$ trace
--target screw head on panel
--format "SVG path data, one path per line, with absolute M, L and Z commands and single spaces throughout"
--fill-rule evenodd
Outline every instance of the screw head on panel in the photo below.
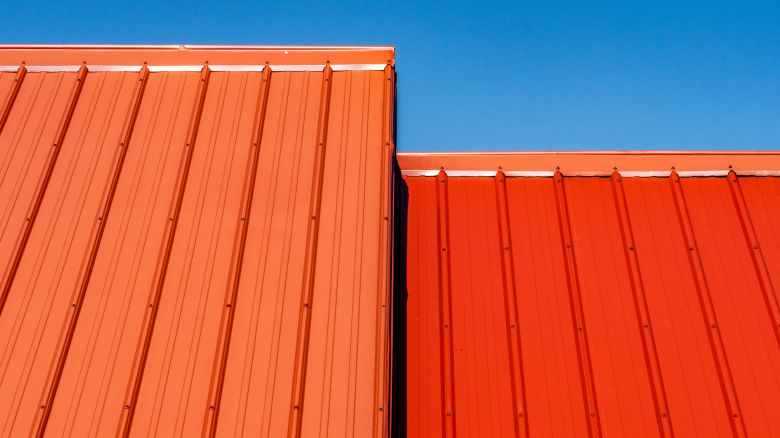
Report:
M 444 324 L 446 325 L 443 327 L 448 328 L 448 325 Z
M 129 405 L 127 405 L 123 408 L 125 409 L 129 409 Z
M 446 251 L 446 248 L 442 248 L 442 251 Z
M 447 416 L 451 416 L 451 412 L 450 414 L 448 411 Z
M 737 414 L 733 414 L 734 419 L 735 418 L 739 416 Z
M 580 327 L 577 329 L 580 331 L 584 330 Z
M 214 410 L 214 406 L 210 406 L 209 408 L 210 410 Z
M 634 249 L 632 245 L 631 247 L 628 248 L 631 250 L 633 250 Z
M 648 328 L 648 325 L 646 324 L 643 326 L 646 328 Z
M 231 308 L 231 304 L 227 304 L 226 306 L 227 308 Z
M 505 250 L 508 250 L 510 248 L 506 247 L 505 246 Z
M 712 326 L 711 324 L 711 328 L 715 328 L 717 327 L 713 324 Z
M 45 409 L 45 406 L 43 405 L 40 406 L 41 409 Z
M 379 411 L 383 411 L 383 407 L 379 407 L 378 409 Z
M 515 327 L 515 325 L 511 325 L 511 328 L 514 329 Z
M 522 413 L 518 415 L 520 416 L 518 417 L 521 417 L 522 419 L 523 415 Z
M 72 303 L 71 307 L 76 307 L 76 304 L 74 303 Z
M 666 414 L 664 413 L 663 412 L 662 417 L 666 417 Z
M 591 413 L 591 417 L 595 417 L 595 413 Z

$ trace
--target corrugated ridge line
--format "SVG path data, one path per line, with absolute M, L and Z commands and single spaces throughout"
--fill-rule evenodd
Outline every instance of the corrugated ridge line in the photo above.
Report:
M 528 421 L 526 417 L 526 402 L 525 380 L 523 368 L 523 361 L 520 344 L 519 321 L 517 303 L 517 292 L 515 280 L 513 256 L 514 248 L 510 246 L 511 239 L 505 177 L 503 172 L 499 171 L 495 178 L 497 210 L 499 218 L 499 238 L 504 249 L 501 253 L 503 284 L 506 305 L 506 316 L 509 326 L 507 330 L 507 336 L 510 341 L 509 353 L 514 414 L 515 436 L 527 437 L 530 433 Z
M 215 435 L 224 380 L 234 314 L 230 306 L 235 302 L 240 278 L 248 225 L 250 219 L 252 199 L 257 170 L 260 146 L 264 125 L 271 78 L 271 68 L 265 68 L 262 74 L 263 82 L 258 100 L 250 151 L 250 160 L 247 168 L 239 211 L 239 215 L 231 261 L 223 313 L 219 331 L 219 336 L 209 391 L 207 413 L 203 427 L 202 436 L 212 437 Z
M 315 157 L 315 163 L 309 214 L 311 218 L 307 232 L 303 279 L 302 284 L 304 301 L 299 322 L 292 388 L 292 406 L 290 410 L 288 437 L 297 437 L 300 433 L 307 364 L 311 323 L 311 307 L 313 303 L 313 293 L 316 262 L 318 232 L 324 170 L 324 163 L 330 103 L 332 70 L 328 65 L 323 72 L 323 81 L 322 85 Z
M 640 268 L 634 241 L 634 237 L 625 194 L 619 173 L 615 171 L 611 177 L 613 191 L 623 244 L 634 303 L 637 314 L 637 320 L 640 325 L 640 330 L 647 369 L 649 375 L 659 430 L 663 436 L 674 436 L 668 409 L 668 404 L 664 385 L 651 322 Z
M 379 302 L 377 308 L 377 326 L 375 360 L 375 400 L 374 405 L 375 413 L 372 431 L 374 436 L 386 436 L 388 431 L 391 401 L 388 396 L 389 378 L 389 361 L 390 330 L 389 317 L 391 309 L 386 306 L 392 298 L 387 293 L 391 293 L 392 275 L 392 222 L 390 213 L 392 209 L 392 198 L 391 193 L 394 187 L 393 168 L 392 113 L 394 98 L 394 73 L 392 68 L 389 64 L 384 71 L 386 80 L 384 85 L 382 139 L 384 143 L 382 157 L 380 179 L 380 239 L 378 263 L 378 280 Z
M 708 324 L 707 331 L 720 382 L 722 394 L 731 414 L 729 418 L 733 435 L 746 438 L 747 434 L 739 402 L 720 333 L 717 329 L 717 320 L 708 285 L 704 273 L 687 207 L 681 185 L 677 174 L 674 170 L 670 175 L 669 180 L 674 197 L 674 201 L 686 245 L 689 249 L 689 262 L 694 275 L 693 277 L 703 315 Z
M 732 195 L 740 221 L 743 232 L 751 254 L 751 259 L 755 268 L 757 277 L 770 318 L 773 324 L 772 329 L 780 347 L 780 310 L 778 306 L 777 296 L 768 272 L 762 249 L 759 243 L 741 188 L 739 184 L 739 180 L 734 171 L 731 170 L 727 178 Z
M 182 201 L 198 129 L 210 76 L 210 71 L 207 65 L 202 70 L 195 101 L 177 177 L 173 192 L 173 197 L 169 213 L 169 220 L 166 224 L 151 290 L 149 302 L 151 307 L 147 308 L 142 325 L 133 365 L 125 397 L 125 408 L 121 414 L 117 430 L 117 437 L 128 437 L 132 422 L 132 418 L 134 411 L 144 367 L 149 348 L 159 301 L 164 282 Z
M 0 314 L 1 314 L 27 242 L 55 165 L 69 124 L 76 106 L 87 72 L 86 66 L 82 66 L 78 73 L 67 102 L 65 111 L 55 134 L 52 147 L 49 152 L 40 177 L 32 197 L 32 201 L 27 211 L 26 218 L 16 242 L 4 274 L 0 288 Z
M 27 70 L 25 66 L 21 66 L 16 73 L 12 87 L 9 91 L 3 104 L 2 110 L 0 110 L 0 134 L 2 132 L 19 91 L 26 76 Z
M 448 177 L 444 171 L 440 171 L 437 177 L 437 199 L 438 239 L 441 250 L 439 257 L 439 290 L 443 325 L 440 329 L 442 336 L 442 348 L 441 352 L 443 368 L 442 376 L 444 392 L 444 412 L 442 412 L 446 438 L 454 438 L 455 432 L 454 382 L 453 361 L 452 355 L 451 314 L 450 262 L 447 250 L 449 244 L 448 195 Z
M 563 176 L 559 171 L 555 173 L 555 191 L 559 217 L 559 225 L 564 246 L 563 251 L 567 272 L 567 281 L 570 294 L 572 317 L 577 326 L 573 328 L 575 334 L 583 395 L 584 406 L 588 421 L 588 427 L 589 435 L 598 437 L 602 436 L 602 432 L 594 379 L 587 335 L 585 331 L 583 306 L 578 275 L 572 242 L 571 226 L 569 216 L 569 207 Z
M 45 382 L 40 405 L 46 408 L 36 416 L 29 435 L 39 437 L 43 436 L 52 405 L 75 329 L 85 294 L 101 240 L 122 167 L 145 87 L 148 74 L 148 69 L 144 66 L 139 73 L 137 82 L 130 101 L 130 110 L 127 115 L 119 140 L 117 150 L 109 174 L 109 179 L 105 187 L 92 229 L 74 292 L 72 303 L 73 311 L 69 312 L 63 325 L 64 330 L 59 339 L 55 352 L 53 366 Z

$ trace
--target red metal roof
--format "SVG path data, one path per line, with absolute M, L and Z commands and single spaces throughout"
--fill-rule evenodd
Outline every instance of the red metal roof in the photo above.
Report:
M 518 153 L 496 154 L 398 153 L 408 189 L 407 258 L 408 430 L 410 437 L 599 436 L 777 436 L 780 427 L 780 313 L 774 284 L 780 283 L 780 245 L 775 218 L 780 214 L 780 184 L 778 178 L 749 176 L 778 173 L 778 153 Z
M 395 75 L 392 48 L 25 46 L 2 46 L 0 82 L 0 265 L 4 271 L 0 288 L 0 437 L 21 436 L 386 436 L 388 413 L 390 219 Z

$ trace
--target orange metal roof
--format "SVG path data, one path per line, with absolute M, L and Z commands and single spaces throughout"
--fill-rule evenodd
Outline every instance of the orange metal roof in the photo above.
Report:
M 394 94 L 393 48 L 377 47 L 1 46 L 0 73 L 0 285 L 0 436 L 185 436 L 383 436 L 387 434 L 390 265 L 389 253 Z
M 397 155 L 408 186 L 407 259 L 407 427 L 410 437 L 587 436 L 777 436 L 780 425 L 780 311 L 774 284 L 780 284 L 780 241 L 776 219 L 780 214 L 779 178 L 736 175 L 777 174 L 779 153 L 463 153 L 409 153 Z

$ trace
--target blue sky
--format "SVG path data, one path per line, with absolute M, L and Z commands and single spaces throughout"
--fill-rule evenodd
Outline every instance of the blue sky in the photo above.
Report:
M 499 2 L 410 2 L 394 1 L 353 2 L 133 1 L 42 1 L 9 3 L 3 10 L 0 43 L 211 44 L 237 44 L 396 45 L 399 92 L 398 150 L 446 150 L 780 149 L 780 2 Z

